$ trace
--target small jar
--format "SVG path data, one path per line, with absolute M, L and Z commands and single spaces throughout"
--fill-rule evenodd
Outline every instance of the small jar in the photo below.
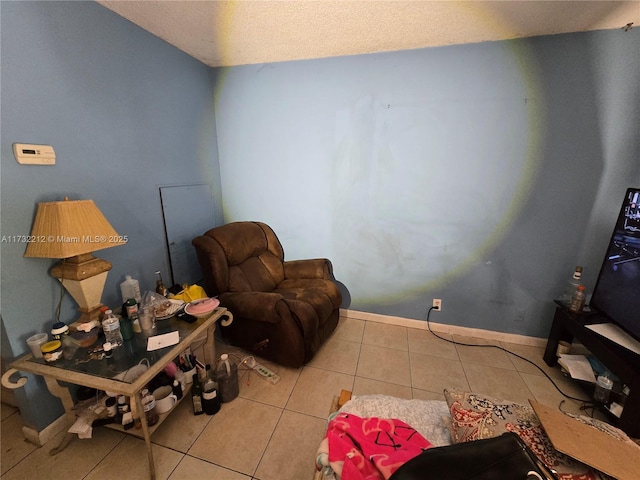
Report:
M 105 405 L 107 412 L 108 417 L 115 417 L 117 413 L 117 401 L 115 397 L 107 397 L 105 401 Z
M 61 340 L 64 335 L 68 335 L 69 333 L 69 328 L 65 323 L 61 322 L 58 322 L 53 325 L 51 332 L 52 335 L 55 340 Z
M 44 361 L 48 363 L 54 362 L 58 360 L 62 355 L 62 344 L 60 340 L 52 340 L 41 345 L 41 350 Z

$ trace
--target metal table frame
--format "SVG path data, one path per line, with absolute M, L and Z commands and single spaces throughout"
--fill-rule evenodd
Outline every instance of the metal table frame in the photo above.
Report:
M 11 369 L 3 375 L 3 384 L 9 383 L 8 380 L 17 370 L 43 376 L 50 392 L 61 400 L 65 410 L 69 428 L 76 420 L 76 414 L 73 408 L 74 404 L 68 388 L 60 385 L 59 381 L 84 386 L 127 396 L 134 399 L 136 414 L 141 420 L 143 436 L 147 447 L 150 478 L 155 480 L 155 466 L 152 451 L 151 434 L 143 409 L 141 398 L 141 392 L 146 385 L 172 361 L 189 347 L 204 334 L 207 334 L 204 346 L 205 363 L 214 364 L 216 359 L 215 355 L 214 336 L 216 323 L 219 319 L 224 326 L 229 325 L 233 319 L 232 314 L 224 308 L 218 307 L 209 317 L 199 319 L 190 326 L 190 333 L 177 344 L 167 349 L 159 359 L 150 365 L 148 369 L 131 383 L 87 373 L 80 372 L 58 367 L 55 363 L 49 364 L 33 361 L 33 356 L 28 354 L 18 359 L 10 364 Z M 74 435 L 67 432 L 60 445 L 51 451 L 55 454 L 62 450 Z M 11 389 L 24 385 L 24 379 L 20 379 Z M 122 430 L 126 433 L 133 432 Z

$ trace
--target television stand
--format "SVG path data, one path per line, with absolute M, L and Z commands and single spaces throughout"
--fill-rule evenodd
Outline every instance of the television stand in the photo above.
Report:
M 616 343 L 596 333 L 584 325 L 609 322 L 607 318 L 597 313 L 589 312 L 578 314 L 573 313 L 556 301 L 557 305 L 543 359 L 547 365 L 554 366 L 558 363 L 556 354 L 558 345 L 561 340 L 569 342 L 576 340 L 582 344 L 630 389 L 620 419 L 612 414 L 603 403 L 599 405 L 601 410 L 610 418 L 612 423 L 625 432 L 631 437 L 640 439 L 640 356 Z M 613 395 L 613 401 L 617 397 Z

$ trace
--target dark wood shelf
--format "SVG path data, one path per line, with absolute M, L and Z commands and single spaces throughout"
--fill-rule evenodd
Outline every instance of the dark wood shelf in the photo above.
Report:
M 640 439 L 640 356 L 616 343 L 590 330 L 586 325 L 610 322 L 607 318 L 597 313 L 589 312 L 574 315 L 556 301 L 557 306 L 543 358 L 547 365 L 552 366 L 557 365 L 557 358 L 556 354 L 558 345 L 561 340 L 569 342 L 576 340 L 583 344 L 586 348 L 630 389 L 622 414 L 619 418 L 615 416 L 602 404 L 601 408 L 616 426 L 624 431 L 631 437 Z M 614 401 L 617 396 L 611 397 Z

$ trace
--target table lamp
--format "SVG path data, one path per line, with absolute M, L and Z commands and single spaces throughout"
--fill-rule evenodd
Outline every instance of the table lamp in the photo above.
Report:
M 58 279 L 79 305 L 78 310 L 82 313 L 78 322 L 87 322 L 98 318 L 102 295 L 108 271 L 113 267 L 110 262 L 94 257 L 91 252 L 127 243 L 110 224 L 92 200 L 70 200 L 66 197 L 64 201 L 39 203 L 31 233 L 31 240 L 27 246 L 24 257 L 64 259 L 51 269 L 50 274 Z

